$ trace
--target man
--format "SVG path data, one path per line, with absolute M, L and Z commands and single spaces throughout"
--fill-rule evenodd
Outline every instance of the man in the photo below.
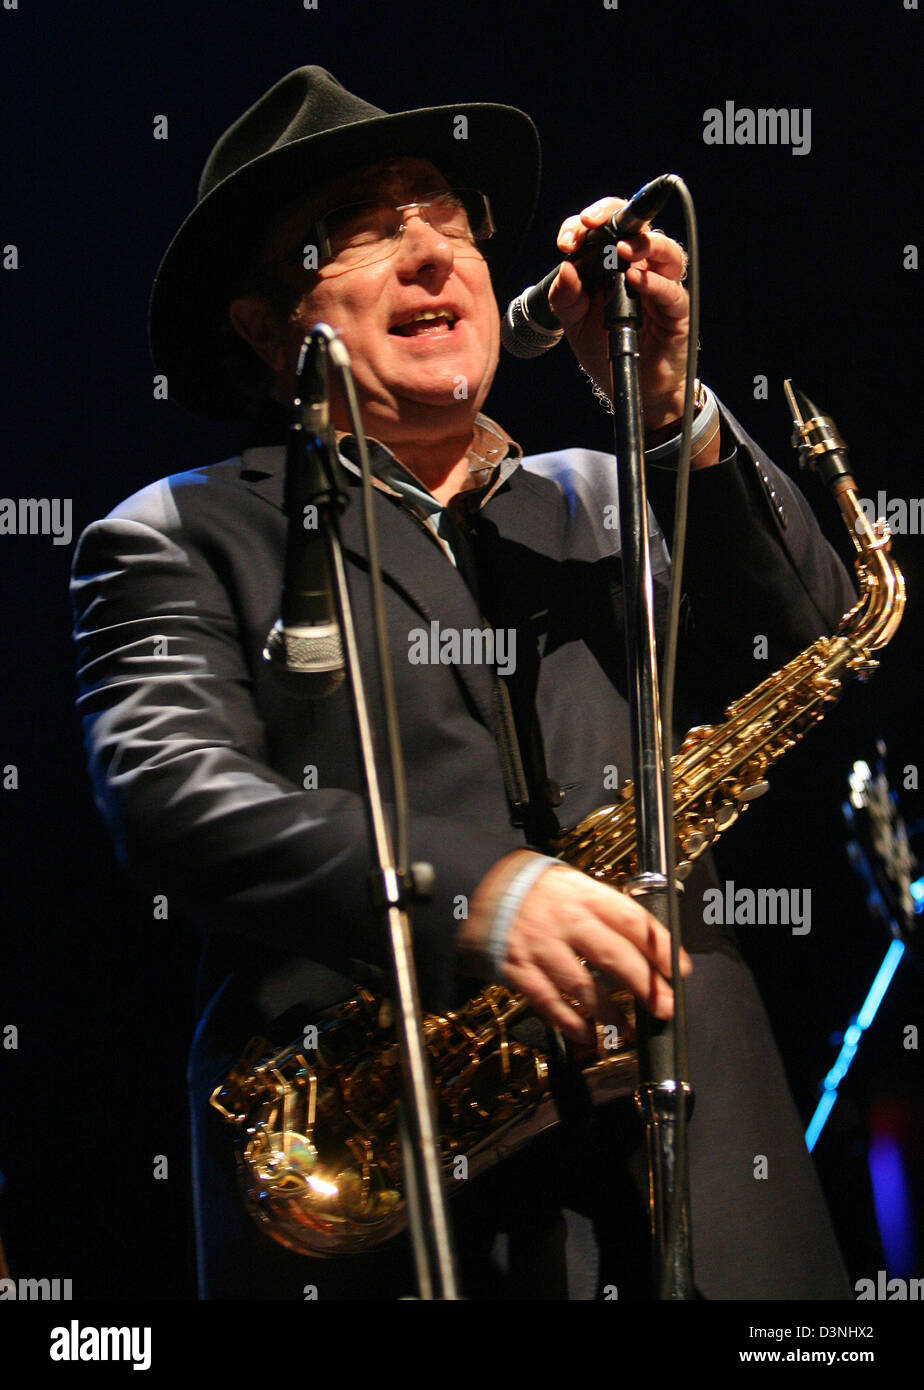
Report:
M 99 803 L 132 869 L 193 914 L 206 930 L 201 1019 L 190 1067 L 201 1293 L 213 1297 L 298 1297 L 309 1282 L 325 1297 L 393 1296 L 414 1291 L 404 1243 L 370 1257 L 318 1264 L 273 1247 L 240 1212 L 227 1138 L 206 1099 L 254 1031 L 279 1036 L 382 973 L 382 930 L 367 895 L 369 850 L 346 692 L 313 701 L 260 655 L 278 609 L 284 539 L 282 442 L 300 340 L 319 319 L 334 325 L 350 352 L 373 462 L 396 691 L 409 788 L 411 858 L 435 865 L 435 893 L 414 909 L 415 953 L 424 1007 L 447 1008 L 494 976 L 527 996 L 543 1019 L 583 1042 L 601 1005 L 592 969 L 634 992 L 658 1018 L 673 1014 L 668 933 L 630 899 L 546 857 L 552 834 L 605 802 L 604 767 L 629 768 L 617 536 L 602 520 L 615 495 L 614 460 L 577 450 L 520 463 L 518 446 L 480 411 L 498 366 L 499 320 L 490 277 L 503 271 L 531 215 L 539 173 L 536 131 L 520 111 L 482 104 L 384 115 L 314 67 L 286 76 L 221 138 L 204 171 L 199 202 L 164 257 L 151 302 L 152 349 L 176 399 L 209 415 L 251 416 L 256 446 L 222 465 L 154 483 L 84 533 L 73 571 L 84 719 Z M 761 1007 L 731 939 L 706 924 L 688 892 L 682 970 L 690 976 L 691 1055 L 698 1114 L 689 1131 L 697 1284 L 706 1297 L 846 1297 L 844 1276 Z M 854 599 L 847 579 L 797 494 L 707 392 L 695 423 L 690 551 L 685 574 L 693 634 L 685 660 L 685 698 L 715 707 L 753 684 L 752 635 L 766 634 L 775 666 L 832 626 Z M 465 1190 L 455 1207 L 464 1289 L 470 1296 L 585 1297 L 614 1282 L 623 1297 L 646 1293 L 638 1124 L 628 1104 L 560 1130 Z M 687 319 L 681 248 L 646 229 L 623 248 L 643 308 L 641 377 L 646 443 L 669 466 L 680 416 Z M 499 674 L 476 664 L 405 661 L 411 632 L 436 620 L 442 630 L 480 629 L 483 618 L 515 638 L 516 664 L 504 686 L 512 720 L 498 713 Z M 573 264 L 564 263 L 549 298 L 586 373 L 604 390 L 607 378 L 599 303 L 586 297 Z M 372 651 L 357 503 L 342 521 L 363 658 Z M 512 818 L 497 740 L 516 739 L 528 783 L 529 810 Z M 557 246 L 570 252 L 621 203 L 608 197 L 563 223 Z M 355 478 L 355 448 L 341 396 L 331 406 L 344 462 Z M 767 1155 L 774 1182 L 754 1183 L 755 1154 Z

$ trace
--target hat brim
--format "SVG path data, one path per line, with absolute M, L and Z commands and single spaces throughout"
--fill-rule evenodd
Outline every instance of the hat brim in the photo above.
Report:
M 496 231 L 483 248 L 495 281 L 505 274 L 533 215 L 538 192 L 540 165 L 538 134 L 530 118 L 515 108 L 485 102 L 422 109 L 359 121 L 285 144 L 244 165 L 203 198 L 183 223 L 164 256 L 154 281 L 149 310 L 149 341 L 157 370 L 166 375 L 170 397 L 194 412 L 219 419 L 239 418 L 248 412 L 231 382 L 215 378 L 215 366 L 226 338 L 228 299 L 253 269 L 253 254 L 274 217 L 288 205 L 332 177 L 386 158 L 406 156 L 429 160 L 457 185 L 479 187 L 490 199 Z

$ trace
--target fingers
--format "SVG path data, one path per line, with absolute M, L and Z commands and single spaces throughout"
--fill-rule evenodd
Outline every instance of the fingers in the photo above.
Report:
M 539 877 L 524 899 L 508 935 L 505 976 L 511 987 L 527 995 L 538 1013 L 576 1042 L 593 1040 L 580 1015 L 599 1018 L 601 992 L 592 970 L 599 971 L 612 986 L 630 989 L 654 1016 L 667 1019 L 673 1016 L 674 1003 L 671 985 L 671 944 L 668 930 L 628 896 L 562 866 Z M 680 953 L 680 972 L 686 976 L 693 968 L 686 951 Z
M 594 913 L 582 917 L 566 930 L 565 939 L 568 945 L 611 978 L 625 981 L 637 992 L 645 993 L 652 969 L 666 981 L 671 977 L 671 939 L 668 929 L 630 900 L 626 900 L 626 907 L 635 911 L 630 915 L 624 912 L 616 894 L 618 911 L 611 911 L 606 903 Z M 689 974 L 693 964 L 686 952 L 681 949 L 680 958 L 681 975 Z
M 652 320 L 659 330 L 671 335 L 684 333 L 689 314 L 689 300 L 683 286 L 677 281 L 655 273 L 643 264 L 629 267 L 627 278 L 631 284 L 643 297 Z M 549 289 L 549 304 L 566 332 L 582 328 L 591 310 L 591 299 L 584 287 L 576 266 L 570 262 L 564 262 Z M 603 331 L 601 323 L 598 327 L 601 336 Z
M 665 929 L 650 919 L 652 924 L 631 937 L 611 929 L 592 918 L 586 918 L 575 927 L 569 945 L 615 984 L 629 988 L 655 1016 L 665 1018 L 673 1016 L 673 991 L 670 984 L 670 938 Z M 690 965 L 682 961 L 681 973 L 689 973 Z
M 560 267 L 558 275 L 549 288 L 549 304 L 561 323 L 566 332 L 582 323 L 588 312 L 590 305 L 589 297 L 584 289 L 576 266 L 570 262 L 564 262 Z
M 626 200 L 614 197 L 607 197 L 598 200 L 583 211 L 568 218 L 563 222 L 559 231 L 557 242 L 558 247 L 567 254 L 577 250 L 582 243 L 588 230 L 604 224 L 611 216 L 625 205 Z
M 613 973 L 613 958 L 608 949 L 622 944 L 641 955 L 668 979 L 671 973 L 671 940 L 669 930 L 629 896 L 585 875 L 572 871 L 566 877 L 560 873 L 557 885 L 548 880 L 548 890 L 555 889 L 574 904 L 575 909 L 570 916 L 562 916 L 562 937 L 571 948 L 590 959 L 594 965 L 608 973 Z M 680 949 L 681 973 L 687 975 L 693 967 L 687 951 Z M 592 939 L 593 958 L 581 949 L 589 935 Z
M 562 949 L 560 953 L 549 953 L 541 966 L 536 963 L 516 964 L 508 962 L 509 986 L 520 993 L 526 994 L 536 1012 L 551 1026 L 560 1029 L 570 1041 L 585 1045 L 595 1043 L 595 1024 L 615 1024 L 621 1034 L 627 1033 L 632 1027 L 622 1002 L 612 998 L 610 989 L 591 974 L 584 963 L 569 951 Z
M 617 248 L 620 256 L 640 268 L 654 271 L 665 279 L 680 283 L 686 275 L 687 255 L 678 242 L 645 224 L 634 237 L 618 241 Z M 577 214 L 565 219 L 560 228 L 557 240 L 558 247 L 564 254 L 572 254 L 579 249 L 591 229 L 601 226 L 625 205 L 626 200 L 608 196 L 599 200 Z
M 590 1044 L 595 1036 L 591 1027 L 562 996 L 542 970 L 534 966 L 509 966 L 507 972 L 509 987 L 516 992 L 524 994 L 535 1011 L 549 1026 L 559 1029 L 569 1041 L 581 1044 Z
M 683 331 L 689 316 L 689 299 L 684 287 L 678 281 L 656 274 L 644 267 L 635 265 L 629 267 L 626 278 L 632 286 L 640 292 L 650 312 L 660 327 L 672 331 Z
M 662 233 L 653 229 L 646 224 L 635 237 L 617 243 L 619 254 L 634 264 L 645 263 L 642 267 L 657 271 L 661 275 L 679 283 L 685 275 L 688 262 L 686 253 L 679 243 Z
M 536 1011 L 551 1025 L 561 1029 L 571 1041 L 588 1043 L 593 1040 L 593 1032 L 586 1019 L 594 1017 L 597 1006 L 596 982 L 587 967 L 561 941 L 545 940 L 529 953 L 514 948 L 508 955 L 506 971 L 512 988 L 527 995 Z

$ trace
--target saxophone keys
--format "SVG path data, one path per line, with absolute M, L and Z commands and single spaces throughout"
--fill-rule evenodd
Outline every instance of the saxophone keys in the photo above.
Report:
M 737 805 L 730 801 L 721 803 L 716 809 L 715 814 L 715 821 L 718 832 L 722 832 L 732 825 L 737 819 L 740 813 Z
M 842 682 L 836 678 L 831 678 L 818 673 L 813 679 L 813 687 L 817 695 L 821 697 L 824 703 L 830 703 L 836 701 L 839 697 Z
M 746 803 L 757 799 L 769 790 L 769 782 L 765 780 L 759 780 L 751 784 L 736 790 L 736 795 L 741 802 Z
M 716 837 L 717 829 L 715 820 L 709 817 L 696 821 L 695 828 L 688 833 L 680 835 L 680 841 L 683 854 L 690 859 L 695 859 L 709 846 Z
M 714 727 L 710 725 L 697 725 L 688 730 L 678 750 L 678 754 L 689 750 L 708 740 L 715 732 Z

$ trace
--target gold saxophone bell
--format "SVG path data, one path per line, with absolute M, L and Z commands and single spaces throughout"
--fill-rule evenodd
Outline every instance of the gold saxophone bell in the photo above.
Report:
M 210 1102 L 236 1130 L 238 1169 L 248 1210 L 269 1236 L 291 1249 L 314 1257 L 360 1253 L 395 1235 L 406 1223 L 397 1122 L 402 1073 L 386 1000 L 364 991 L 318 1019 L 316 1045 L 308 1049 L 303 1038 L 281 1050 L 255 1038 Z M 871 654 L 888 643 L 901 621 L 906 599 L 903 576 L 891 558 L 889 530 L 882 521 L 870 526 L 860 505 L 837 427 L 786 381 L 801 462 L 818 469 L 831 485 L 853 543 L 860 596 L 831 636 L 822 637 L 727 709 L 724 723 L 691 729 L 672 761 L 678 876 L 688 874 L 694 861 L 768 786 L 767 771 L 826 712 L 848 676 L 864 678 L 878 665 Z M 558 1122 L 550 1081 L 555 1059 L 548 1033 L 523 996 L 491 984 L 455 1012 L 424 1016 L 423 1028 L 438 1109 L 442 1163 L 447 1176 L 475 1177 Z M 614 803 L 595 811 L 558 839 L 557 856 L 576 868 L 619 889 L 636 873 L 633 787 L 627 782 Z M 625 1010 L 626 1028 L 596 1025 L 596 1045 L 577 1058 L 596 1104 L 631 1093 L 637 1080 L 631 995 L 613 995 Z

